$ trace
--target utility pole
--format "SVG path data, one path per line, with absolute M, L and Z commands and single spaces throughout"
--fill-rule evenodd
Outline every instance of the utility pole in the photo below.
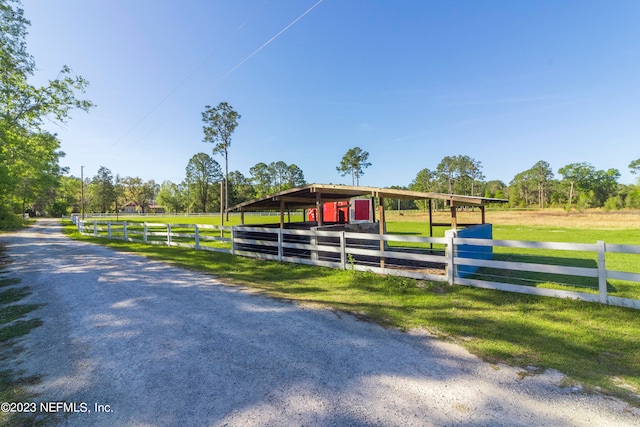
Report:
M 84 166 L 81 166 L 81 218 L 83 221 L 85 217 L 84 214 L 84 183 L 83 172 Z
M 225 211 L 224 207 L 224 203 L 226 200 L 224 196 L 223 187 L 223 180 L 221 180 L 220 183 L 220 210 L 221 226 L 224 226 L 224 211 Z M 228 222 L 228 218 L 227 216 L 227 220 Z M 228 211 L 227 214 L 228 216 Z M 222 233 L 222 228 L 221 231 Z

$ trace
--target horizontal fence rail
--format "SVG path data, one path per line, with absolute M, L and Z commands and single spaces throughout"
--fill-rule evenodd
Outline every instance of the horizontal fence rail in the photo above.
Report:
M 318 230 L 283 229 L 266 226 L 221 226 L 198 224 L 177 224 L 126 222 L 92 219 L 83 220 L 73 215 L 72 220 L 80 233 L 91 236 L 150 244 L 174 246 L 287 262 L 315 265 L 347 270 L 372 272 L 482 288 L 536 295 L 575 299 L 640 309 L 640 300 L 636 295 L 640 294 L 640 245 L 605 244 L 601 240 L 595 244 L 501 240 L 477 238 L 459 238 L 452 235 L 442 238 Z M 635 271 L 606 268 L 609 257 L 627 257 L 622 265 Z M 611 294 L 612 292 L 632 296 L 631 298 Z

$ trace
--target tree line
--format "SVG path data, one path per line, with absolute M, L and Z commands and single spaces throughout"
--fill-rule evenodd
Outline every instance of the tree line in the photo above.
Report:
M 570 209 L 602 208 L 606 210 L 629 208 L 640 209 L 640 179 L 636 185 L 625 185 L 618 182 L 621 175 L 619 170 L 612 168 L 605 170 L 599 170 L 587 162 L 567 164 L 560 168 L 556 177 L 550 164 L 543 160 L 536 162 L 532 167 L 517 174 L 508 184 L 498 180 L 485 181 L 481 162 L 464 155 L 444 157 L 434 170 L 426 168 L 419 171 L 411 184 L 406 188 L 417 191 L 449 193 L 507 199 L 509 207 L 535 207 L 543 209 L 550 206 Z M 631 160 L 628 167 L 633 174 L 640 174 L 640 159 Z M 404 209 L 425 207 L 418 204 L 405 206 Z
M 126 202 L 135 202 L 138 212 L 145 213 L 154 201 L 169 213 L 217 212 L 239 203 L 307 184 L 302 169 L 296 165 L 280 161 L 268 163 L 260 162 L 249 169 L 249 178 L 238 171 L 228 172 L 228 159 L 231 136 L 240 117 L 228 103 L 222 102 L 216 107 L 206 106 L 203 115 L 204 142 L 210 142 L 216 144 L 212 154 L 221 154 L 225 161 L 225 171 L 223 175 L 221 165 L 211 156 L 203 152 L 195 154 L 189 161 L 185 169 L 185 179 L 178 183 L 166 180 L 159 185 L 152 180 L 144 182 L 139 178 L 113 176 L 112 172 L 102 165 L 95 177 L 86 180 L 85 184 L 87 191 L 84 200 L 85 205 L 70 202 L 70 210 L 107 213 L 120 211 Z M 371 165 L 368 161 L 369 153 L 358 147 L 354 147 L 346 152 L 337 170 L 343 175 L 352 174 L 353 184 L 358 184 L 365 168 Z M 83 197 L 78 189 L 83 187 L 82 183 L 71 185 L 72 178 L 63 177 L 68 189 L 75 192 L 76 197 Z M 71 202 L 73 196 L 66 199 Z
M 178 183 L 166 180 L 159 184 L 152 180 L 144 181 L 138 177 L 127 177 L 121 178 L 103 165 L 92 178 L 86 178 L 84 184 L 84 212 L 111 213 L 121 212 L 126 203 L 134 202 L 139 213 L 147 213 L 152 206 L 159 205 L 167 212 L 174 213 L 219 212 L 227 193 L 230 206 L 241 202 L 305 184 L 303 171 L 294 164 L 288 165 L 284 162 L 260 163 L 251 168 L 249 178 L 238 171 L 229 172 L 227 189 L 224 187 L 225 176 L 220 165 L 212 156 L 202 152 L 192 156 L 186 167 L 184 179 Z M 78 177 L 63 177 L 65 197 L 70 212 L 81 212 L 82 182 Z
M 85 79 L 74 74 L 68 66 L 62 66 L 56 76 L 40 87 L 32 85 L 29 80 L 33 77 L 36 69 L 35 59 L 28 53 L 26 46 L 27 27 L 31 24 L 25 17 L 19 1 L 0 0 L 0 228 L 13 228 L 20 225 L 21 217 L 14 215 L 36 209 L 43 209 L 56 214 L 66 209 L 65 203 L 57 196 L 61 178 L 66 171 L 58 162 L 65 155 L 60 149 L 60 142 L 55 134 L 43 130 L 42 125 L 45 120 L 65 124 L 73 109 L 88 110 L 94 105 L 89 101 L 77 98 L 77 94 L 84 93 L 88 83 Z

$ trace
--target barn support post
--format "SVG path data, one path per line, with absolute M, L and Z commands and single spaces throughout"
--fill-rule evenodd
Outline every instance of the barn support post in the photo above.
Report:
M 452 229 L 456 230 L 457 228 L 457 209 L 452 202 L 450 209 L 451 213 L 451 223 Z
M 316 192 L 316 214 L 317 224 L 318 226 L 322 226 L 324 221 L 323 214 L 323 209 L 321 197 L 321 193 L 320 192 Z
M 372 196 L 371 199 L 370 205 L 371 221 L 375 223 L 376 219 L 375 210 L 375 196 Z
M 244 212 L 242 209 L 240 212 L 240 219 L 241 221 L 240 220 L 241 225 L 244 225 Z
M 483 205 L 480 206 L 481 214 L 481 224 L 485 224 L 486 222 L 485 210 L 485 206 Z
M 280 229 L 283 229 L 284 227 L 284 217 L 285 203 L 284 199 L 281 199 L 280 202 Z
M 429 236 L 433 238 L 433 206 L 432 199 L 428 199 L 429 219 L 429 232 L 430 232 Z M 433 250 L 433 243 L 430 243 L 430 249 Z

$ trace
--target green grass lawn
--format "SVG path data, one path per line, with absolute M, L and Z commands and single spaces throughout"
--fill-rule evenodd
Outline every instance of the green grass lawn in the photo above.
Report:
M 497 240 L 511 240 L 580 243 L 593 244 L 600 240 L 610 244 L 640 245 L 640 229 L 577 229 L 554 227 L 533 227 L 509 225 L 495 225 L 493 229 L 493 237 Z M 481 268 L 474 277 L 483 280 L 591 293 L 598 293 L 598 282 L 596 278 Z M 501 247 L 494 247 L 494 260 L 536 263 L 593 268 L 597 268 L 597 253 L 590 252 L 538 249 L 524 249 Z M 640 255 L 631 254 L 607 253 L 606 260 L 607 269 L 620 271 L 640 273 Z M 416 222 L 387 222 L 387 232 L 395 234 L 429 237 L 429 230 L 427 224 Z M 636 299 L 640 299 L 640 283 L 616 280 L 608 280 L 608 292 L 614 296 Z M 434 227 L 434 237 L 443 237 L 447 227 Z M 394 243 L 394 246 L 428 247 L 428 244 L 403 243 Z M 442 248 L 438 245 L 433 246 L 437 248 Z
M 363 272 L 345 271 L 295 264 L 285 264 L 181 248 L 110 241 L 81 236 L 69 225 L 64 228 L 73 238 L 99 243 L 121 251 L 133 252 L 193 270 L 214 274 L 226 283 L 258 289 L 270 296 L 298 301 L 303 304 L 317 305 L 351 313 L 368 320 L 403 330 L 417 328 L 426 330 L 438 337 L 455 341 L 485 360 L 495 364 L 502 363 L 521 367 L 530 366 L 556 369 L 568 375 L 567 385 L 579 383 L 590 389 L 621 397 L 635 405 L 640 405 L 640 311 L 564 299 L 548 298 L 427 282 Z

